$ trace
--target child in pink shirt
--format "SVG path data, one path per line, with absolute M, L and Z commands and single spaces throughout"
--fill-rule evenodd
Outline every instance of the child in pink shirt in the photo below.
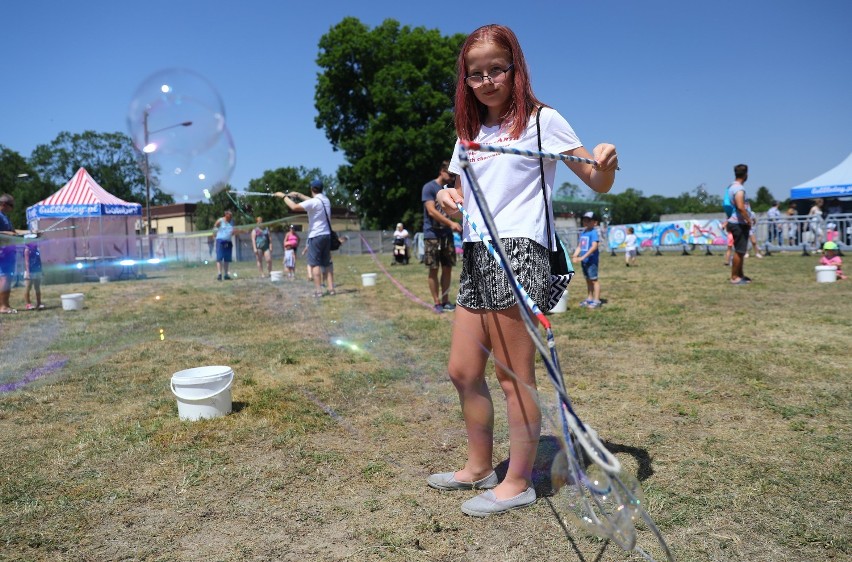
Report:
M 838 253 L 838 245 L 832 241 L 828 241 L 823 246 L 823 254 L 820 260 L 820 265 L 827 266 L 836 266 L 837 268 L 836 275 L 837 273 L 837 279 L 842 280 L 848 277 L 842 273 L 842 260 Z

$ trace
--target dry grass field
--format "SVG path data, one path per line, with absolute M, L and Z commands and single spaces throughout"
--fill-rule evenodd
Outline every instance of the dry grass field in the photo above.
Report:
M 559 526 L 546 498 L 530 508 L 482 520 L 463 516 L 458 507 L 471 493 L 440 493 L 424 485 L 427 474 L 461 467 L 466 439 L 455 392 L 445 373 L 453 313 L 436 315 L 417 301 L 429 299 L 423 265 L 390 267 L 391 256 L 335 257 L 339 294 L 315 300 L 305 279 L 275 284 L 259 278 L 253 263 L 236 264 L 237 279 L 216 283 L 213 265 L 172 265 L 132 281 L 45 286 L 47 310 L 0 317 L 0 448 L 0 559 L 67 561 L 157 560 L 274 561 L 395 560 L 404 561 L 607 561 L 642 560 L 614 545 Z M 648 508 L 679 561 L 815 561 L 852 559 L 850 536 L 852 283 L 816 284 L 813 257 L 777 255 L 745 263 L 751 286 L 729 286 L 721 256 L 641 255 L 638 268 L 625 268 L 622 257 L 602 256 L 603 309 L 587 311 L 576 306 L 585 295 L 582 276 L 573 282 L 569 311 L 551 317 L 574 408 L 642 482 Z M 228 365 L 235 371 L 233 414 L 197 422 L 180 421 L 168 382 L 175 371 L 205 365 Z M 497 392 L 496 467 L 505 468 L 507 450 L 505 414 Z M 84 292 L 84 310 L 62 311 L 59 294 Z M 545 434 L 535 484 L 543 493 L 548 487 Z M 640 542 L 661 560 L 648 530 L 639 529 Z M 361 287 L 362 272 L 379 272 L 376 287 Z M 22 309 L 23 289 L 14 289 L 12 301 Z M 551 392 L 543 373 L 538 387 Z

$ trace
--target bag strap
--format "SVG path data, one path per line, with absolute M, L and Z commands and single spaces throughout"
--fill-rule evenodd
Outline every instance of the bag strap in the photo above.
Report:
M 540 172 L 541 184 L 544 201 L 545 218 L 546 222 L 548 241 L 548 249 L 551 251 L 555 251 L 551 248 L 552 240 L 551 226 L 549 218 L 548 201 L 546 193 L 546 185 L 543 167 L 543 157 L 539 156 Z M 542 153 L 542 145 L 540 125 L 540 119 L 541 107 L 539 106 L 536 112 L 536 123 L 538 146 L 538 151 Z
M 332 225 L 331 224 L 329 215 L 325 208 L 323 201 L 320 198 L 320 202 L 324 212 L 330 232 L 333 231 Z

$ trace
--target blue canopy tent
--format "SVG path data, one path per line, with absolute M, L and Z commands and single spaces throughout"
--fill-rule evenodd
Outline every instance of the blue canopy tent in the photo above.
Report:
M 88 261 L 96 263 L 107 258 L 126 257 L 131 255 L 130 240 L 135 237 L 135 223 L 142 214 L 142 205 L 125 201 L 111 194 L 99 185 L 82 166 L 65 186 L 49 197 L 27 208 L 27 219 L 30 230 L 38 230 L 44 233 L 39 239 L 43 242 L 49 241 L 47 255 L 42 255 L 43 260 L 54 263 L 68 263 L 76 260 L 80 264 Z M 94 251 L 89 239 L 94 237 L 99 243 Z
M 815 178 L 791 189 L 791 199 L 795 200 L 852 196 L 852 153 L 844 161 L 834 168 Z

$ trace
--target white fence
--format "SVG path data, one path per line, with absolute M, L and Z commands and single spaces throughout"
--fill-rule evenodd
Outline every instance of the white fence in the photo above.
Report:
M 149 243 L 144 236 L 130 235 L 126 244 L 109 244 L 108 248 L 130 248 L 130 255 L 119 254 L 117 249 L 114 255 L 77 256 L 72 263 L 61 263 L 69 261 L 63 244 L 79 244 L 80 240 L 55 238 L 39 241 L 46 274 L 61 282 L 80 280 L 97 280 L 103 276 L 117 278 L 138 276 L 147 266 L 146 262 L 151 257 L 162 262 L 202 263 L 215 260 L 215 247 L 213 238 L 203 233 L 186 235 L 153 235 Z M 838 243 L 842 251 L 849 251 L 852 246 L 852 213 L 829 215 L 819 219 L 806 216 L 785 216 L 773 221 L 765 217 L 760 217 L 754 230 L 759 248 L 767 253 L 782 251 L 799 251 L 806 255 L 820 249 L 823 243 L 830 239 Z M 357 255 L 369 253 L 393 256 L 393 231 L 347 231 L 338 233 L 347 238 L 337 253 L 344 255 Z M 255 261 L 249 234 L 239 234 L 234 237 L 234 260 L 241 262 Z M 690 243 L 652 247 L 655 253 L 678 251 L 686 254 L 697 250 L 711 253 L 711 249 L 724 250 L 724 246 L 701 245 L 697 247 Z M 581 229 L 576 227 L 556 229 L 569 253 L 577 246 Z M 273 233 L 273 260 L 283 260 L 283 233 Z M 412 239 L 412 261 L 422 258 L 422 233 L 416 233 Z M 21 284 L 24 269 L 22 245 L 18 251 L 16 286 Z M 601 228 L 601 251 L 608 249 L 605 228 Z M 100 248 L 97 237 L 90 237 L 88 247 Z

